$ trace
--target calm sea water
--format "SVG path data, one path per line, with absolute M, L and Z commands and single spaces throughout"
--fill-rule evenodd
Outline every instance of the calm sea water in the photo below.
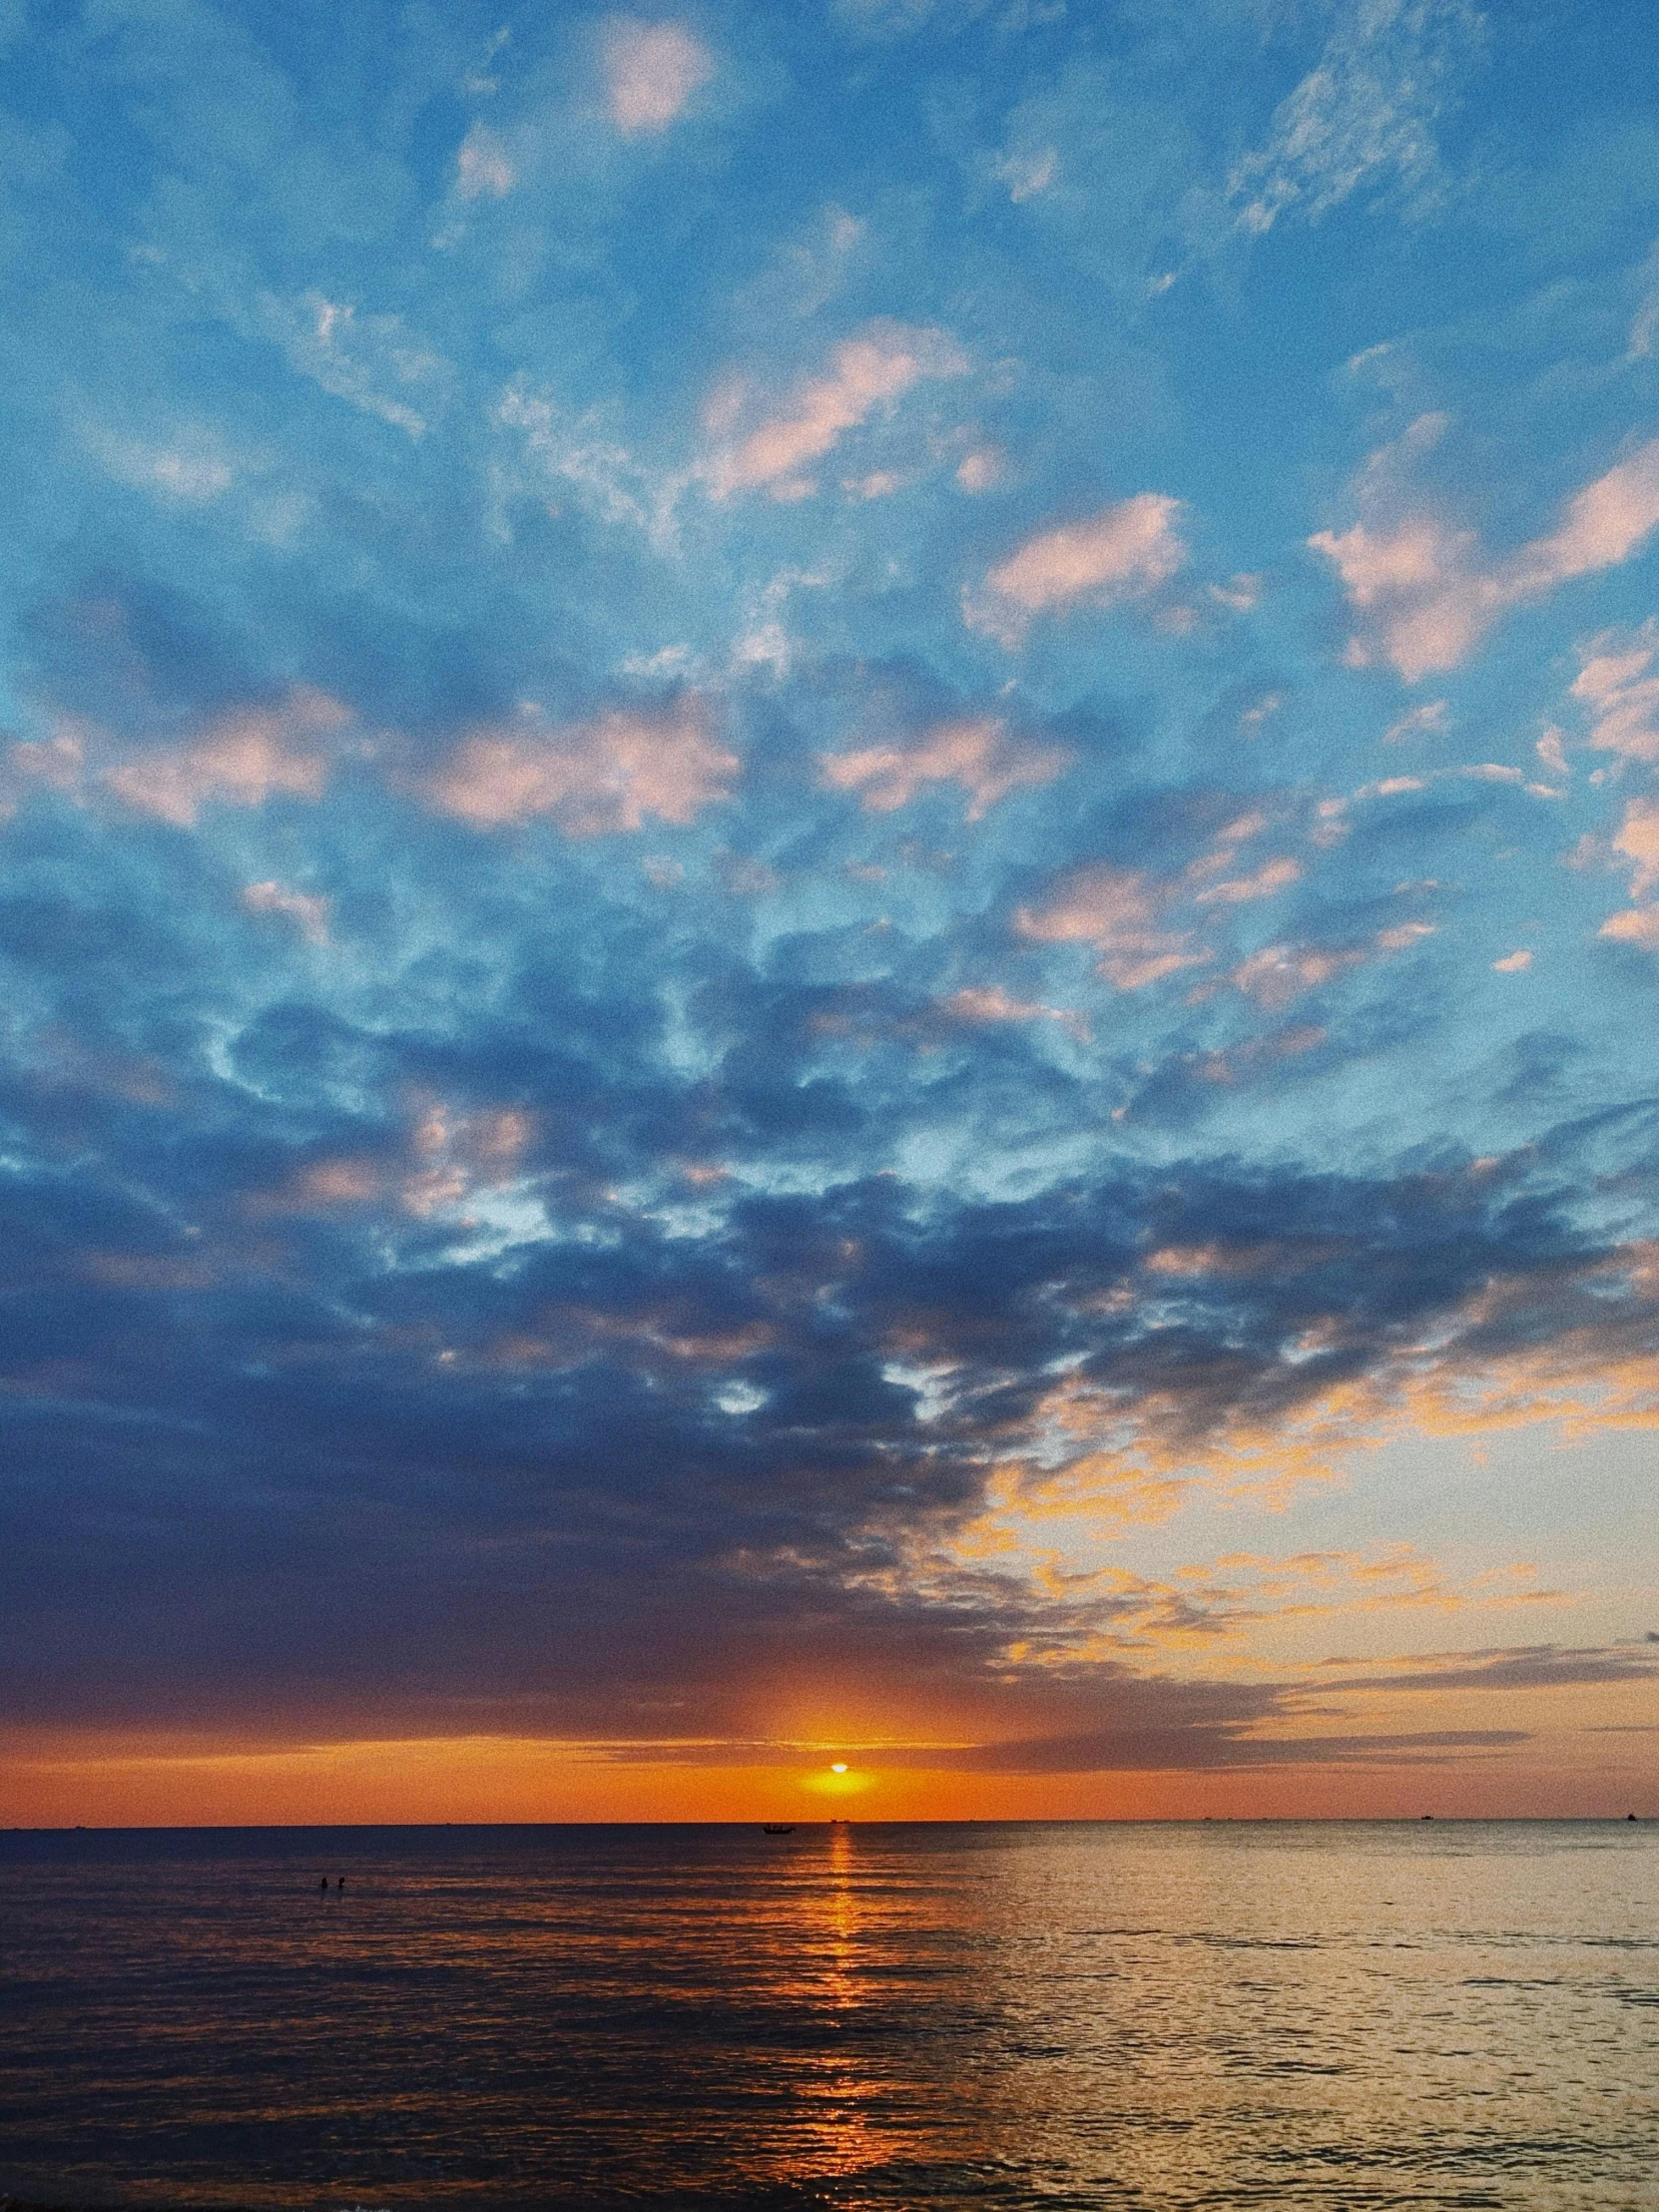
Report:
M 1659 2205 L 1659 1830 L 1644 1825 L 807 1826 L 782 1839 L 736 1828 L 325 1830 L 0 1835 L 0 2190 L 62 2202 L 309 2207 L 598 2204 L 1217 2208 L 1447 2206 L 1653 2212 Z

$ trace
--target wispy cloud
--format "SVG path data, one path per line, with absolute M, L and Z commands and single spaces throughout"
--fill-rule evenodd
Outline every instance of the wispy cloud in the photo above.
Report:
M 828 372 L 800 382 L 780 403 L 745 379 L 730 380 L 719 388 L 705 409 L 704 425 L 708 443 L 704 474 L 715 499 L 763 489 L 782 501 L 811 496 L 818 484 L 805 470 L 830 453 L 844 435 L 892 408 L 923 378 L 953 377 L 966 371 L 965 357 L 940 330 L 874 323 L 833 347 Z
M 452 373 L 448 361 L 408 331 L 397 314 L 360 315 L 354 302 L 330 299 L 314 288 L 293 299 L 266 293 L 259 302 L 257 325 L 277 344 L 294 370 L 315 382 L 321 389 L 416 439 L 425 434 L 433 417 L 446 403 Z
M 1318 63 L 1279 107 L 1268 144 L 1237 162 L 1227 188 L 1242 230 L 1261 235 L 1290 212 L 1314 221 L 1370 185 L 1391 183 L 1414 212 L 1432 203 L 1443 183 L 1434 125 L 1459 94 L 1461 79 L 1482 48 L 1483 18 L 1463 0 L 1358 0 L 1340 10 L 1338 24 Z
M 1099 972 L 1119 990 L 1138 991 L 1185 970 L 1208 964 L 1216 954 L 1196 933 L 1205 908 L 1232 908 L 1272 897 L 1301 880 L 1302 863 L 1290 855 L 1273 856 L 1243 876 L 1232 873 L 1242 849 L 1269 827 L 1264 817 L 1252 813 L 1225 826 L 1211 844 L 1179 870 L 1161 875 L 1145 868 L 1102 863 L 1072 871 L 1046 901 L 1017 910 L 1015 932 L 1035 942 L 1085 942 L 1100 951 Z

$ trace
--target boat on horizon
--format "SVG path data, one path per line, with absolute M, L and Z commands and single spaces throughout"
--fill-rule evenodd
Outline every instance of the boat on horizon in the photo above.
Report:
M 770 1835 L 786 1835 L 795 1833 L 793 1824 L 764 1824 L 763 1833 Z

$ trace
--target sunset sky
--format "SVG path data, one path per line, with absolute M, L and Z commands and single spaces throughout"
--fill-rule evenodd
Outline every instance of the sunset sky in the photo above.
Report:
M 1659 1812 L 1659 48 L 1640 0 L 799 0 L 641 9 L 450 0 L 0 0 L 4 527 L 0 534 L 0 1822 Z

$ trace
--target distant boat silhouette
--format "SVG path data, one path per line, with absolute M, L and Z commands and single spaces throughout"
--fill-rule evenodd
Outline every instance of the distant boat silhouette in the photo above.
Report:
M 786 1835 L 794 1833 L 793 1824 L 764 1824 L 763 1833 L 770 1835 Z

